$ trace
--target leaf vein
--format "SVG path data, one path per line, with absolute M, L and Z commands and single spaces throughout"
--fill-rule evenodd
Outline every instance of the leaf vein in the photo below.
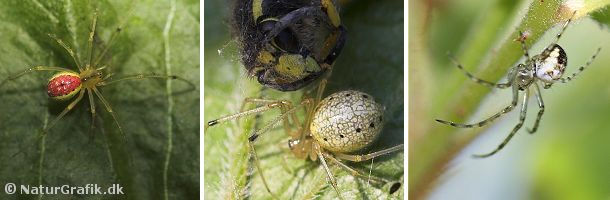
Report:
M 171 153 L 173 148 L 172 140 L 173 134 L 173 121 L 172 117 L 173 109 L 174 104 L 172 96 L 172 83 L 171 79 L 166 79 L 166 89 L 168 105 L 167 110 L 167 116 L 166 120 L 167 124 L 167 143 L 164 166 L 163 169 L 163 179 L 164 195 L 164 199 L 169 200 L 168 187 L 168 170 L 171 157 Z M 168 14 L 166 23 L 163 32 L 164 54 L 166 73 L 168 76 L 172 74 L 171 58 L 170 43 L 169 36 L 172 25 L 173 20 L 176 10 L 176 0 L 171 0 L 170 2 L 171 6 Z

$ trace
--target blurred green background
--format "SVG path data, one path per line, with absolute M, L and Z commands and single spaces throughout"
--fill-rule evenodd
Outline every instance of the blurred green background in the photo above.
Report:
M 409 21 L 409 109 L 409 140 L 410 146 L 409 187 L 410 197 L 417 199 L 610 199 L 610 133 L 610 125 L 606 122 L 610 117 L 610 87 L 607 83 L 607 76 L 610 72 L 610 37 L 607 21 L 609 15 L 607 11 L 591 13 L 597 20 L 586 17 L 575 20 L 570 24 L 559 43 L 568 54 L 567 76 L 587 62 L 598 47 L 603 48 L 594 63 L 574 80 L 566 84 L 556 84 L 550 89 L 542 91 L 546 109 L 538 131 L 530 136 L 524 129 L 533 125 L 538 109 L 535 98 L 530 98 L 528 113 L 524 126 L 504 149 L 492 157 L 484 159 L 472 159 L 470 155 L 490 152 L 499 145 L 518 122 L 518 108 L 484 128 L 460 129 L 434 122 L 436 118 L 459 122 L 476 122 L 497 112 L 510 103 L 511 90 L 492 90 L 473 83 L 449 61 L 446 52 L 454 53 L 466 69 L 484 79 L 494 81 L 506 74 L 507 70 L 516 63 L 504 62 L 498 50 L 505 41 L 520 53 L 518 42 L 512 41 L 517 35 L 512 35 L 530 7 L 551 7 L 560 1 L 479 1 L 475 0 L 455 1 L 436 0 L 432 1 L 411 1 Z M 559 26 L 554 26 L 530 47 L 530 55 L 538 54 L 551 42 L 559 31 Z M 505 68 L 483 69 L 491 62 L 504 63 Z M 465 105 L 456 105 L 455 101 L 462 98 L 469 99 Z M 608 1 L 584 1 L 586 6 L 591 2 L 607 5 Z M 553 12 L 539 12 L 539 15 L 555 16 Z
M 378 150 L 401 144 L 404 138 L 404 124 L 403 39 L 404 31 L 403 10 L 404 2 L 399 0 L 383 1 L 355 0 L 341 6 L 341 18 L 348 31 L 347 43 L 336 62 L 324 96 L 341 90 L 354 89 L 369 93 L 380 103 L 386 106 L 385 118 L 387 120 L 380 139 L 366 152 Z M 205 0 L 204 76 L 205 84 L 204 104 L 205 110 L 204 122 L 237 112 L 245 97 L 263 97 L 277 99 L 288 99 L 298 103 L 304 91 L 290 92 L 279 92 L 268 89 L 261 92 L 260 86 L 254 79 L 248 78 L 240 61 L 237 40 L 231 38 L 230 28 L 229 3 L 221 0 Z M 239 199 L 249 197 L 253 199 L 270 199 L 271 195 L 265 190 L 258 171 L 249 160 L 249 155 L 246 140 L 256 121 L 260 126 L 278 115 L 278 111 L 270 111 L 257 120 L 249 118 L 216 126 L 208 129 L 205 134 L 204 145 L 205 166 L 204 179 L 205 197 L 213 199 Z M 271 190 L 281 199 L 307 199 L 316 198 L 325 199 L 336 198 L 336 194 L 327 182 L 325 174 L 319 163 L 296 159 L 287 149 L 288 135 L 279 127 L 258 138 L 255 145 L 264 173 Z M 347 199 L 403 199 L 402 189 L 392 195 L 388 194 L 390 184 L 382 186 L 371 186 L 364 180 L 356 179 L 334 165 L 333 172 L 343 197 Z M 377 158 L 370 162 L 348 164 L 362 170 L 384 178 L 403 182 L 403 153 L 395 153 L 390 155 Z M 303 113 L 299 113 L 302 120 Z
M 47 81 L 53 72 L 34 72 L 4 85 L 0 90 L 0 184 L 12 183 L 34 186 L 84 186 L 88 184 L 98 184 L 101 188 L 120 183 L 126 195 L 12 195 L 0 194 L 0 199 L 74 199 L 164 199 L 184 199 L 199 195 L 199 91 L 180 81 L 173 81 L 171 88 L 166 88 L 167 80 L 154 79 L 127 81 L 99 88 L 104 96 L 112 106 L 124 131 L 125 137 L 121 137 L 114 122 L 100 101 L 96 101 L 98 116 L 95 129 L 90 131 L 91 116 L 87 96 L 45 135 L 41 137 L 41 130 L 62 111 L 68 103 L 51 101 L 46 94 Z M 99 9 L 95 46 L 98 53 L 108 45 L 109 39 L 121 22 L 125 23 L 102 63 L 109 67 L 103 73 L 114 73 L 114 78 L 140 73 L 151 74 L 166 74 L 166 64 L 171 64 L 172 74 L 178 75 L 199 85 L 199 6 L 198 0 L 164 1 L 143 0 L 139 1 L 101 0 L 81 1 L 36 1 L 2 0 L 0 6 L 0 80 L 4 80 L 10 75 L 38 65 L 56 66 L 77 70 L 69 54 L 46 34 L 54 34 L 63 39 L 83 60 L 94 9 Z M 163 33 L 173 2 L 175 7 L 174 19 L 165 37 Z M 170 63 L 166 63 L 166 49 L 170 52 Z M 167 107 L 173 102 L 173 109 Z

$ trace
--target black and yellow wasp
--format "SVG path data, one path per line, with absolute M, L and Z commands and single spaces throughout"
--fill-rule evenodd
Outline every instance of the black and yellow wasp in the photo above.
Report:
M 346 29 L 342 27 L 337 5 L 334 0 L 237 0 L 234 7 L 232 23 L 241 46 L 242 61 L 250 77 L 256 78 L 261 85 L 283 91 L 293 91 L 304 87 L 317 79 L 330 70 L 346 41 Z

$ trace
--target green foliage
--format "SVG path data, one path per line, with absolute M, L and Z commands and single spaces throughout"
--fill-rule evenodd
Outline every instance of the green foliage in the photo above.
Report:
M 373 1 L 355 1 L 341 8 L 342 22 L 348 30 L 348 40 L 334 67 L 324 96 L 341 90 L 354 89 L 369 93 L 386 107 L 385 117 L 386 123 L 380 140 L 365 152 L 383 149 L 402 143 L 404 137 L 403 70 L 403 2 L 396 0 L 379 2 Z M 204 50 L 205 56 L 205 121 L 237 112 L 245 97 L 260 97 L 279 99 L 287 99 L 298 103 L 304 91 L 290 92 L 279 92 L 268 89 L 262 92 L 256 80 L 246 77 L 237 49 L 238 45 L 231 37 L 228 24 L 229 10 L 225 1 L 206 1 L 205 20 L 206 37 Z M 271 195 L 266 191 L 258 171 L 251 160 L 249 150 L 246 144 L 248 136 L 256 126 L 260 127 L 266 122 L 277 116 L 278 111 L 265 113 L 260 119 L 249 118 L 212 127 L 205 134 L 205 178 L 206 198 L 219 199 L 239 199 L 249 197 L 253 199 L 272 199 Z M 314 198 L 325 199 L 336 198 L 336 194 L 326 179 L 326 175 L 318 162 L 296 159 L 288 150 L 286 145 L 289 138 L 280 127 L 257 138 L 255 147 L 266 179 L 272 192 L 281 199 L 309 199 Z M 331 166 L 343 197 L 347 199 L 403 199 L 402 188 L 394 194 L 388 195 L 390 184 L 382 186 L 370 185 L 364 180 L 354 178 L 336 166 Z M 372 165 L 372 174 L 388 179 L 403 182 L 403 153 L 396 153 L 378 158 L 371 162 L 347 163 L 367 173 Z M 299 117 L 303 120 L 304 114 L 300 113 Z
M 0 90 L 0 161 L 0 182 L 36 186 L 84 186 L 88 184 L 97 184 L 102 187 L 120 183 L 126 195 L 44 195 L 10 195 L 2 194 L 1 199 L 20 198 L 26 199 L 41 198 L 126 199 L 156 199 L 167 195 L 171 199 L 183 199 L 199 195 L 199 95 L 197 90 L 180 81 L 172 81 L 172 88 L 166 88 L 167 80 L 152 79 L 127 81 L 103 87 L 101 91 L 112 107 L 124 132 L 121 136 L 114 122 L 100 101 L 96 102 L 98 116 L 95 129 L 90 131 L 91 116 L 87 96 L 44 136 L 40 131 L 66 107 L 67 102 L 54 102 L 45 95 L 47 81 L 53 72 L 34 72 L 4 85 Z M 63 67 L 78 70 L 69 54 L 46 34 L 54 34 L 66 42 L 84 60 L 94 9 L 98 9 L 99 13 L 95 44 L 97 53 L 107 46 L 110 37 L 121 23 L 125 23 L 102 63 L 108 66 L 106 73 L 113 73 L 115 78 L 139 73 L 152 74 L 165 74 L 167 66 L 171 65 L 171 73 L 185 78 L 198 86 L 199 68 L 198 50 L 199 38 L 199 2 L 191 0 L 176 2 L 176 12 L 167 36 L 163 34 L 170 11 L 170 2 L 164 1 L 32 1 L 6 0 L 0 2 L 0 80 L 4 80 L 11 74 L 39 65 Z M 170 141 L 174 147 L 169 150 Z
M 610 6 L 606 6 L 606 7 L 601 9 L 597 12 L 595 12 L 591 13 L 591 17 L 596 21 L 602 26 L 605 26 L 605 28 L 609 28 L 607 27 L 610 26 L 610 12 L 608 11 L 610 7 Z

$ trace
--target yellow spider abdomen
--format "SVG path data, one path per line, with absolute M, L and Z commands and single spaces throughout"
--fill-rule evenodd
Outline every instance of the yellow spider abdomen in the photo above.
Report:
M 372 96 L 362 92 L 351 90 L 333 93 L 321 101 L 316 109 L 310 128 L 311 134 L 316 141 L 325 149 L 335 152 L 347 153 L 359 150 L 371 144 L 379 136 L 383 126 L 382 119 L 384 109 L 383 106 L 375 102 Z

